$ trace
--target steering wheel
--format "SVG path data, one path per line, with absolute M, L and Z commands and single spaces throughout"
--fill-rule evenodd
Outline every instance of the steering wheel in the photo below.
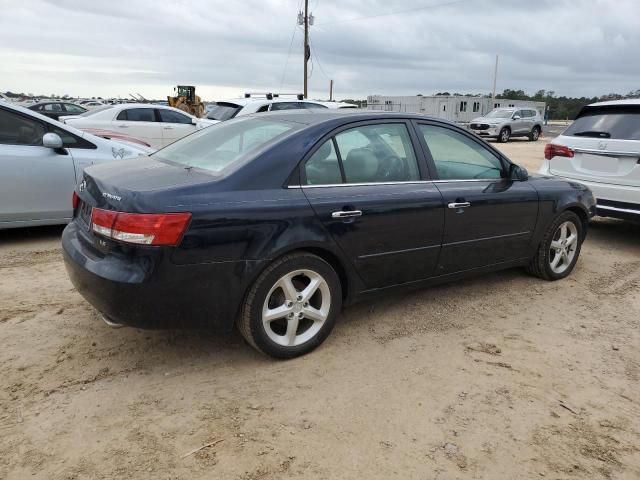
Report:
M 384 181 L 396 181 L 404 179 L 407 177 L 403 163 L 400 158 L 393 154 L 387 154 L 379 163 L 376 175 L 377 178 Z

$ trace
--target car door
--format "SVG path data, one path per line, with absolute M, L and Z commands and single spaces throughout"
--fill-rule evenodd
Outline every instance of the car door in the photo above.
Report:
M 518 110 L 513 114 L 511 123 L 512 127 L 512 134 L 521 134 L 525 133 L 529 131 L 526 127 L 527 121 L 524 115 L 524 110 Z M 520 117 L 517 120 L 516 117 Z
M 416 126 L 437 186 L 443 197 L 445 208 L 445 222 L 441 256 L 437 270 L 440 275 L 517 260 L 525 257 L 537 218 L 538 208 L 537 191 L 526 181 L 513 181 L 508 179 L 508 164 L 483 142 L 457 128 L 428 122 L 417 122 Z
M 71 197 L 75 183 L 75 172 L 73 159 L 66 149 L 55 150 L 42 146 L 42 137 L 47 131 L 45 123 L 21 113 L 0 108 L 0 227 L 3 222 L 35 222 L 69 218 L 71 214 Z
M 312 152 L 301 168 L 301 186 L 320 221 L 355 267 L 368 289 L 372 289 L 424 279 L 432 276 L 439 257 L 444 217 L 442 197 L 435 184 L 424 180 L 427 171 L 415 152 L 415 134 L 403 120 L 365 123 L 344 127 L 322 141 Z
M 163 147 L 163 140 L 162 125 L 156 121 L 155 108 L 128 108 L 121 111 L 111 123 L 112 127 L 127 134 L 128 135 L 146 142 L 153 148 L 157 149 Z
M 156 109 L 156 120 L 162 124 L 162 139 L 163 147 L 195 131 L 196 127 L 191 117 L 175 111 L 166 109 Z

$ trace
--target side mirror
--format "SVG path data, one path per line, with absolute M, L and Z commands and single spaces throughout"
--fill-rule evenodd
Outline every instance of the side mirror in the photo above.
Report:
M 512 118 L 514 119 L 512 120 L 518 120 L 522 118 L 518 115 L 514 115 Z
M 63 142 L 61 138 L 58 134 L 54 133 L 45 133 L 42 140 L 44 147 L 54 149 L 54 150 L 63 148 Z
M 525 168 L 515 164 L 512 164 L 510 170 L 510 178 L 511 180 L 522 181 L 526 181 L 529 177 L 528 171 Z
M 191 124 L 193 125 L 197 125 L 197 120 L 196 118 L 192 118 L 191 120 Z

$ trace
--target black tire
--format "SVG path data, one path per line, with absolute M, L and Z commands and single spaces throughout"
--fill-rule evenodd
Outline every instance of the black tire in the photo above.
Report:
M 584 239 L 584 228 L 582 222 L 576 213 L 569 211 L 565 211 L 556 218 L 551 224 L 545 233 L 536 253 L 527 268 L 528 273 L 548 281 L 555 281 L 566 277 L 572 272 L 579 257 L 582 243 Z M 571 262 L 566 269 L 561 273 L 554 272 L 551 267 L 551 242 L 559 227 L 566 222 L 570 222 L 574 224 L 578 235 L 575 253 Z
M 334 326 L 336 318 L 342 308 L 342 291 L 339 277 L 331 265 L 318 256 L 305 252 L 299 252 L 286 255 L 270 264 L 256 280 L 248 292 L 237 323 L 240 333 L 249 344 L 263 354 L 280 359 L 287 359 L 297 357 L 308 353 L 315 349 L 327 338 Z M 281 278 L 287 274 L 297 270 L 309 270 L 321 276 L 327 284 L 330 294 L 330 305 L 328 315 L 320 329 L 314 336 L 303 343 L 295 346 L 284 346 L 277 343 L 269 337 L 267 330 L 262 321 L 262 309 L 271 290 Z
M 505 143 L 509 141 L 511 134 L 511 132 L 509 128 L 505 127 L 503 127 L 500 132 L 496 140 L 500 143 Z
M 529 141 L 536 141 L 538 140 L 541 133 L 541 131 L 540 127 L 536 126 L 534 126 L 531 132 L 528 137 L 529 139 Z

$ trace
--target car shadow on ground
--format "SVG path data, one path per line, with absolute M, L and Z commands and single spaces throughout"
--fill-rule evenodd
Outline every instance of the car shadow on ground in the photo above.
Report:
M 35 242 L 59 241 L 63 230 L 66 226 L 62 225 L 56 225 L 54 226 L 46 226 L 23 228 L 15 228 L 0 230 L 0 244 L 9 248 L 22 246 Z

